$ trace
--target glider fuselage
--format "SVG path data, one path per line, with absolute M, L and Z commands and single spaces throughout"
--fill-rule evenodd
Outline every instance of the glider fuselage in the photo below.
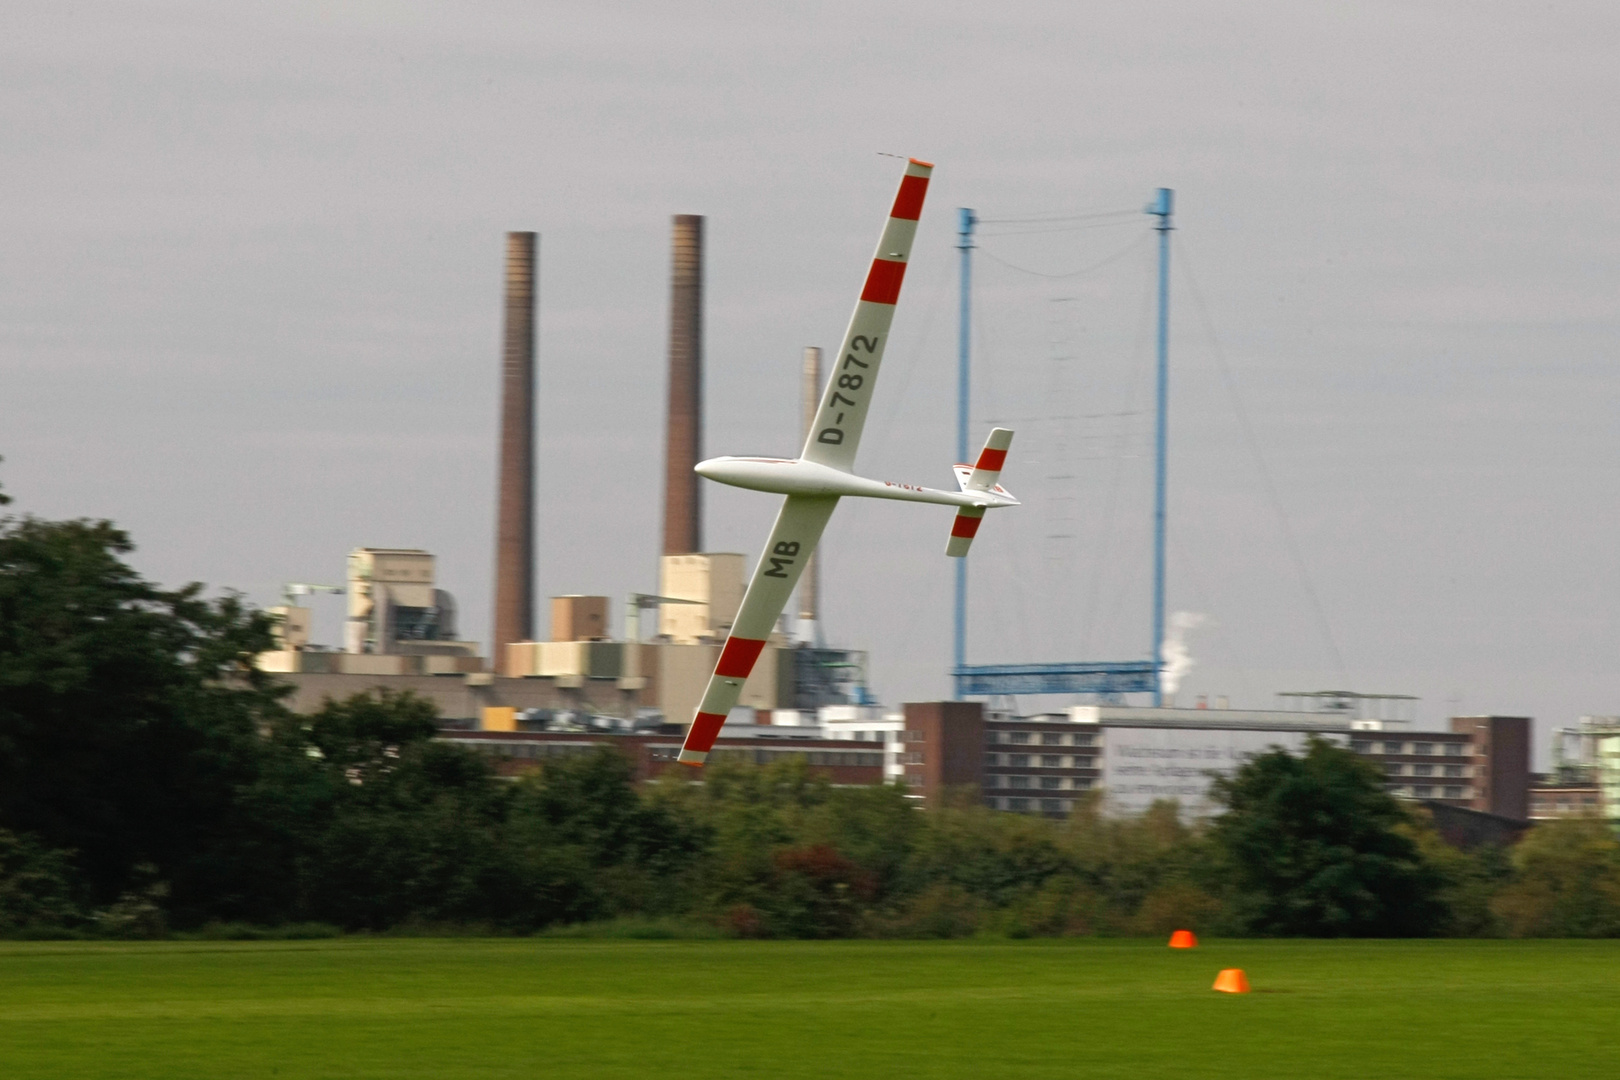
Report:
M 702 461 L 694 469 L 706 478 L 740 488 L 787 495 L 818 497 L 863 497 L 982 508 L 1016 505 L 1018 501 L 999 489 L 953 492 L 906 484 L 868 479 L 833 467 L 802 459 L 726 456 Z

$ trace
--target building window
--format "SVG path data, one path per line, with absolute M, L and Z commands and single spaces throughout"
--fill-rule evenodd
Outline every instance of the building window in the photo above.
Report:
M 1042 789 L 1055 790 L 1061 788 L 1062 777 L 1052 776 L 1044 776 L 1040 778 L 1040 785 Z
M 1010 787 L 1020 789 L 1027 788 L 1031 785 L 1029 776 L 1015 775 L 1009 778 L 1010 783 Z
M 1048 813 L 1062 812 L 1063 808 L 1063 801 L 1058 799 L 1050 798 L 1040 800 L 1041 810 Z
M 919 730 L 908 730 L 903 733 L 903 741 L 908 742 L 924 742 L 924 733 Z
M 1402 753 L 1403 744 L 1399 742 L 1393 742 L 1385 741 L 1383 744 L 1383 752 L 1387 755 L 1398 755 Z
M 1041 767 L 1046 768 L 1062 768 L 1062 755 L 1043 755 L 1041 759 Z
M 1418 755 L 1432 755 L 1434 752 L 1434 744 L 1425 742 L 1414 743 L 1413 752 Z
M 1351 742 L 1351 749 L 1355 752 L 1361 754 L 1370 754 L 1372 751 L 1372 743 L 1364 740 L 1357 740 Z
M 1030 767 L 1030 755 L 1026 754 L 1014 754 L 1009 756 L 1009 763 L 1011 767 L 1018 768 L 1026 768 Z
M 1000 755 L 996 753 L 986 753 L 984 756 L 986 766 L 995 766 L 1000 764 Z
M 1413 767 L 1413 775 L 1418 776 L 1429 776 L 1433 774 L 1434 766 L 1426 764 L 1418 764 Z
M 1078 747 L 1083 746 L 1088 747 L 1094 745 L 1094 736 L 1090 734 L 1077 734 L 1073 736 L 1073 745 Z
M 1096 768 L 1096 759 L 1093 757 L 1081 757 L 1077 756 L 1072 759 L 1074 768 Z
M 1010 811 L 1019 812 L 1027 812 L 1029 808 L 1029 800 L 1026 798 L 1011 798 L 1007 800 L 1007 806 Z
M 1460 777 L 1464 776 L 1464 767 L 1460 765 L 1446 765 L 1444 768 L 1444 775 L 1448 777 Z
M 1027 744 L 1031 733 L 1023 731 L 1015 731 L 1011 733 L 1010 741 L 1014 744 Z
M 1397 776 L 1401 775 L 1404 767 L 1398 763 L 1386 763 L 1385 770 L 1388 775 Z
M 1444 789 L 1444 797 L 1448 799 L 1461 799 L 1463 790 L 1461 786 L 1446 786 Z
M 1414 788 L 1414 793 L 1417 798 L 1431 798 L 1433 795 L 1433 785 L 1419 785 Z
M 983 800 L 986 806 L 991 809 L 997 809 L 1000 801 L 995 797 L 987 797 Z
M 997 744 L 1003 741 L 1002 738 L 1002 733 L 993 731 L 987 733 L 986 740 L 989 744 Z
M 1444 746 L 1444 753 L 1449 756 L 1463 756 L 1465 749 L 1465 745 L 1461 743 L 1446 743 Z
M 1058 733 L 1047 732 L 1041 734 L 1041 745 L 1054 746 L 1062 745 L 1062 735 Z
M 1077 778 L 1072 779 L 1071 784 L 1072 788 L 1078 790 L 1087 790 L 1091 788 L 1093 781 L 1089 778 Z

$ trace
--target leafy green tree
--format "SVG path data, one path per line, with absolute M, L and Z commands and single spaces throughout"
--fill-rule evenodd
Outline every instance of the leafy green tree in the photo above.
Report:
M 828 843 L 779 849 L 774 855 L 767 910 L 771 924 L 780 935 L 801 938 L 834 938 L 851 936 L 861 923 L 862 913 L 875 897 L 876 883 L 873 877 Z
M 127 535 L 107 521 L 50 522 L 26 517 L 0 519 L 0 827 L 32 836 L 50 849 L 71 850 L 92 904 L 113 902 L 130 887 L 136 866 L 151 865 L 169 883 L 176 906 L 206 908 L 212 896 L 251 887 L 221 879 L 216 856 L 232 848 L 246 823 L 235 812 L 235 795 L 258 771 L 262 731 L 280 715 L 279 691 L 248 663 L 253 654 L 271 646 L 270 620 L 232 596 L 206 600 L 198 584 L 170 592 L 145 581 L 121 558 L 133 548 Z
M 85 921 L 76 899 L 73 870 L 69 853 L 47 848 L 31 838 L 0 830 L 0 933 L 11 934 L 61 931 Z
M 678 774 L 656 784 L 651 797 L 695 830 L 702 841 L 702 856 L 690 876 L 691 911 L 727 924 L 744 936 L 776 936 L 790 932 L 769 916 L 778 897 L 775 891 L 776 853 L 794 846 L 802 832 L 804 819 L 830 798 L 831 786 L 811 776 L 801 762 L 784 762 L 758 767 L 720 758 L 705 768 L 702 785 L 680 783 Z
M 692 904 L 690 877 L 707 842 L 707 830 L 673 812 L 668 804 L 645 797 L 636 784 L 632 762 L 614 747 L 600 746 L 585 754 L 548 759 L 544 767 L 515 787 L 509 828 L 511 841 L 523 863 L 544 889 L 554 890 L 569 878 L 562 869 L 572 867 L 574 900 L 551 905 L 575 918 L 613 916 L 641 912 L 666 913 Z
M 1231 776 L 1217 779 L 1212 792 L 1225 809 L 1211 829 L 1243 899 L 1245 920 L 1251 930 L 1269 934 L 1315 936 L 1411 936 L 1436 932 L 1445 914 L 1437 897 L 1443 883 L 1438 873 L 1423 858 L 1407 830 L 1408 815 L 1384 789 L 1378 770 L 1352 752 L 1313 738 L 1301 756 L 1280 749 L 1254 757 Z
M 1466 850 L 1447 844 L 1434 827 L 1432 816 L 1426 809 L 1415 811 L 1407 831 L 1417 844 L 1421 857 L 1438 873 L 1443 883 L 1438 897 L 1446 914 L 1438 931 L 1449 937 L 1500 937 L 1504 931 L 1503 922 L 1492 909 L 1493 899 L 1514 875 L 1509 851 L 1500 844 L 1485 843 Z
M 298 915 L 354 929 L 382 929 L 409 921 L 425 923 L 504 923 L 521 898 L 502 833 L 511 792 L 496 782 L 488 763 L 464 749 L 435 741 L 437 713 L 431 703 L 415 695 L 373 691 L 326 703 L 314 715 L 286 720 L 273 739 L 283 752 L 280 766 L 251 796 L 273 824 L 279 847 L 288 854 L 293 892 L 281 901 Z
M 694 842 L 700 845 L 685 876 L 694 914 L 713 919 L 740 936 L 807 937 L 847 936 L 861 930 L 875 910 L 890 907 L 910 892 L 912 844 L 926 829 L 923 817 L 898 787 L 838 788 L 812 773 L 802 761 L 781 761 L 761 768 L 721 759 L 707 769 L 701 786 L 667 781 L 653 785 L 652 797 L 691 827 Z
M 1529 831 L 1512 852 L 1514 879 L 1496 895 L 1490 906 L 1515 937 L 1620 937 L 1620 842 L 1606 823 L 1596 818 L 1572 818 L 1542 822 Z
M 1140 815 L 1117 817 L 1105 815 L 1099 793 L 1079 805 L 1060 830 L 1060 843 L 1069 855 L 1091 901 L 1091 910 L 1073 924 L 1089 932 L 1162 934 L 1181 927 L 1204 931 L 1219 927 L 1220 898 L 1210 884 L 1219 877 L 1211 871 L 1212 854 L 1206 828 L 1183 822 L 1177 802 L 1158 800 Z
M 958 806 L 941 806 L 928 811 L 927 827 L 918 838 L 909 873 L 918 887 L 938 881 L 957 886 L 993 907 L 1004 907 L 1042 888 L 1050 878 L 1074 871 L 1073 859 L 1059 846 L 1057 831 L 1047 820 L 1023 815 L 999 813 L 979 805 L 967 804 Z

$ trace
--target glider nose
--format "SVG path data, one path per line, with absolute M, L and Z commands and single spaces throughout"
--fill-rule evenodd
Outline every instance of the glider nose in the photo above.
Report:
M 754 477 L 764 463 L 757 459 L 749 459 L 732 456 L 722 456 L 703 461 L 694 466 L 694 472 L 707 479 L 736 486 L 749 486 L 748 481 Z
M 760 466 L 756 463 L 730 456 L 724 456 L 703 461 L 694 466 L 694 471 L 699 475 L 709 480 L 740 487 L 755 487 Z

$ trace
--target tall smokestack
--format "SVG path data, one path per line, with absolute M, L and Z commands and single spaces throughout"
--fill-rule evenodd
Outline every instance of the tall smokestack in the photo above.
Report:
M 702 355 L 703 216 L 699 215 L 675 215 L 673 227 L 666 464 L 663 554 L 668 555 L 695 553 L 702 549 L 699 478 L 693 470 L 702 457 Z
M 536 234 L 532 232 L 508 232 L 506 239 L 505 293 L 503 327 L 502 394 L 493 636 L 491 643 L 493 667 L 498 674 L 509 674 L 506 645 L 534 638 L 534 455 Z
M 819 602 L 818 561 L 813 552 L 805 563 L 799 586 L 799 608 L 800 636 L 809 644 L 819 644 L 818 609 Z M 801 383 L 804 439 L 807 443 L 818 410 L 821 390 L 821 348 L 807 346 L 803 351 Z

